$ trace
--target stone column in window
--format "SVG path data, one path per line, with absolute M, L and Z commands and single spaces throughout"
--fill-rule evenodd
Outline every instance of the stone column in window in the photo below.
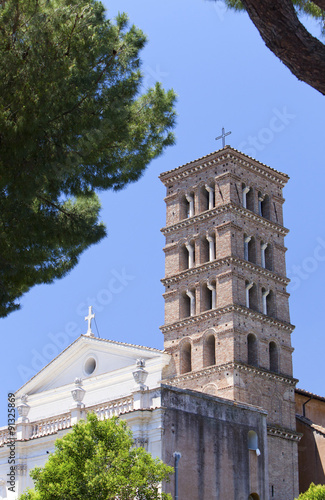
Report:
M 249 242 L 250 242 L 252 237 L 250 236 L 246 236 L 244 239 L 244 259 L 248 261 L 249 259 L 249 246 L 248 248 Z
M 190 316 L 195 316 L 195 292 L 191 290 L 187 290 L 186 293 L 190 300 Z
M 214 206 L 214 191 L 212 187 L 207 184 L 206 183 L 205 187 L 209 194 L 209 200 L 208 209 L 211 210 Z
M 207 284 L 207 288 L 211 291 L 212 297 L 212 309 L 215 309 L 216 307 L 216 285 L 212 285 L 214 284 L 208 282 Z
M 267 243 L 262 243 L 261 246 L 261 266 L 264 268 L 266 268 L 266 265 L 265 252 L 268 245 Z
M 215 260 L 215 240 L 211 235 L 207 234 L 207 237 L 206 237 L 209 243 L 209 261 L 211 261 Z
M 247 187 L 247 186 L 243 188 L 242 193 L 242 203 L 244 208 L 247 208 L 247 200 L 246 196 L 249 191 L 250 191 L 250 187 Z
M 189 206 L 189 210 L 188 217 L 193 217 L 194 215 L 194 196 L 191 192 L 191 194 L 187 194 L 185 195 L 187 202 L 188 200 Z
M 263 216 L 262 205 L 263 200 L 264 202 L 265 195 L 263 195 L 259 193 L 258 198 L 258 214 L 261 216 Z
M 185 245 L 189 255 L 188 256 L 188 268 L 190 268 L 194 267 L 194 246 L 192 244 L 188 243 L 186 244 Z
M 246 286 L 246 307 L 249 308 L 250 306 L 250 299 L 249 294 L 250 296 L 250 290 L 253 286 L 253 282 L 249 283 L 247 283 Z
M 263 314 L 267 315 L 267 296 L 269 295 L 270 291 L 271 290 L 266 290 L 262 291 L 262 302 L 263 310 Z

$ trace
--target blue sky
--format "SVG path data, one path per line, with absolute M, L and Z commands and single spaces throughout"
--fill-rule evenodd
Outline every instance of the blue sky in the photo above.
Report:
M 223 127 L 232 132 L 226 143 L 287 174 L 291 178 L 285 190 L 284 221 L 290 232 L 286 238 L 288 275 L 292 279 L 290 304 L 291 322 L 297 326 L 292 336 L 294 368 L 294 374 L 299 380 L 299 387 L 325 396 L 323 366 L 325 341 L 323 320 L 325 271 L 324 143 L 323 98 L 319 93 L 296 79 L 282 63 L 266 48 L 257 31 L 246 15 L 227 11 L 222 4 L 204 0 L 116 0 L 104 2 L 111 18 L 121 11 L 128 12 L 131 21 L 148 34 L 148 43 L 142 54 L 146 87 L 159 80 L 165 88 L 174 88 L 178 95 L 177 112 L 176 145 L 168 149 L 163 156 L 151 163 L 141 180 L 119 193 L 102 193 L 102 218 L 108 227 L 108 238 L 84 253 L 77 267 L 65 278 L 51 285 L 37 286 L 24 296 L 21 310 L 1 320 L 2 348 L 0 407 L 0 425 L 6 425 L 6 393 L 17 389 L 60 351 L 87 329 L 84 319 L 88 305 L 94 305 L 100 337 L 163 348 L 163 337 L 159 329 L 164 321 L 163 288 L 159 280 L 164 276 L 163 237 L 159 230 L 165 223 L 164 188 L 158 178 L 159 174 L 218 149 L 222 145 L 214 140 Z M 119 286 L 112 287 L 112 278 L 117 279 Z

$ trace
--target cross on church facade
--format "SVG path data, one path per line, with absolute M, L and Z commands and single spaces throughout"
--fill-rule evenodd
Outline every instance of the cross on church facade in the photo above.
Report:
M 225 134 L 225 130 L 223 126 L 222 128 L 222 135 L 217 137 L 215 140 L 223 139 L 222 140 L 222 147 L 225 147 L 225 137 L 231 134 L 231 131 L 230 131 L 226 133 Z
M 92 336 L 94 335 L 91 329 L 91 320 L 95 318 L 95 314 L 92 311 L 92 306 L 89 306 L 89 311 L 88 316 L 85 317 L 85 321 L 88 321 L 88 329 L 86 335 Z

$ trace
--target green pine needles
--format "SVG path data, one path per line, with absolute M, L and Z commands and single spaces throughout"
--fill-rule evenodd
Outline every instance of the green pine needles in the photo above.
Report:
M 16 299 L 37 283 L 48 283 L 63 276 L 75 266 L 81 253 L 90 245 L 99 242 L 105 235 L 105 227 L 99 220 L 100 205 L 96 192 L 106 189 L 117 190 L 139 179 L 148 164 L 174 142 L 172 130 L 175 124 L 174 91 L 164 91 L 158 83 L 151 89 L 143 92 L 139 53 L 147 41 L 142 31 L 134 26 L 129 26 L 126 14 L 122 14 L 113 22 L 105 18 L 104 8 L 100 2 L 93 0 L 4 0 L 0 6 L 0 288 L 0 317 L 20 307 Z

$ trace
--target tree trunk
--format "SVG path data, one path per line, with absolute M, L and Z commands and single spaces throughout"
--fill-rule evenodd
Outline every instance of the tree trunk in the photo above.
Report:
M 303 81 L 325 95 L 325 47 L 317 38 L 313 37 L 299 21 L 291 0 L 241 0 L 250 18 L 258 30 L 267 47 L 282 61 L 299 80 Z M 324 0 L 315 0 L 315 4 L 323 7 Z

